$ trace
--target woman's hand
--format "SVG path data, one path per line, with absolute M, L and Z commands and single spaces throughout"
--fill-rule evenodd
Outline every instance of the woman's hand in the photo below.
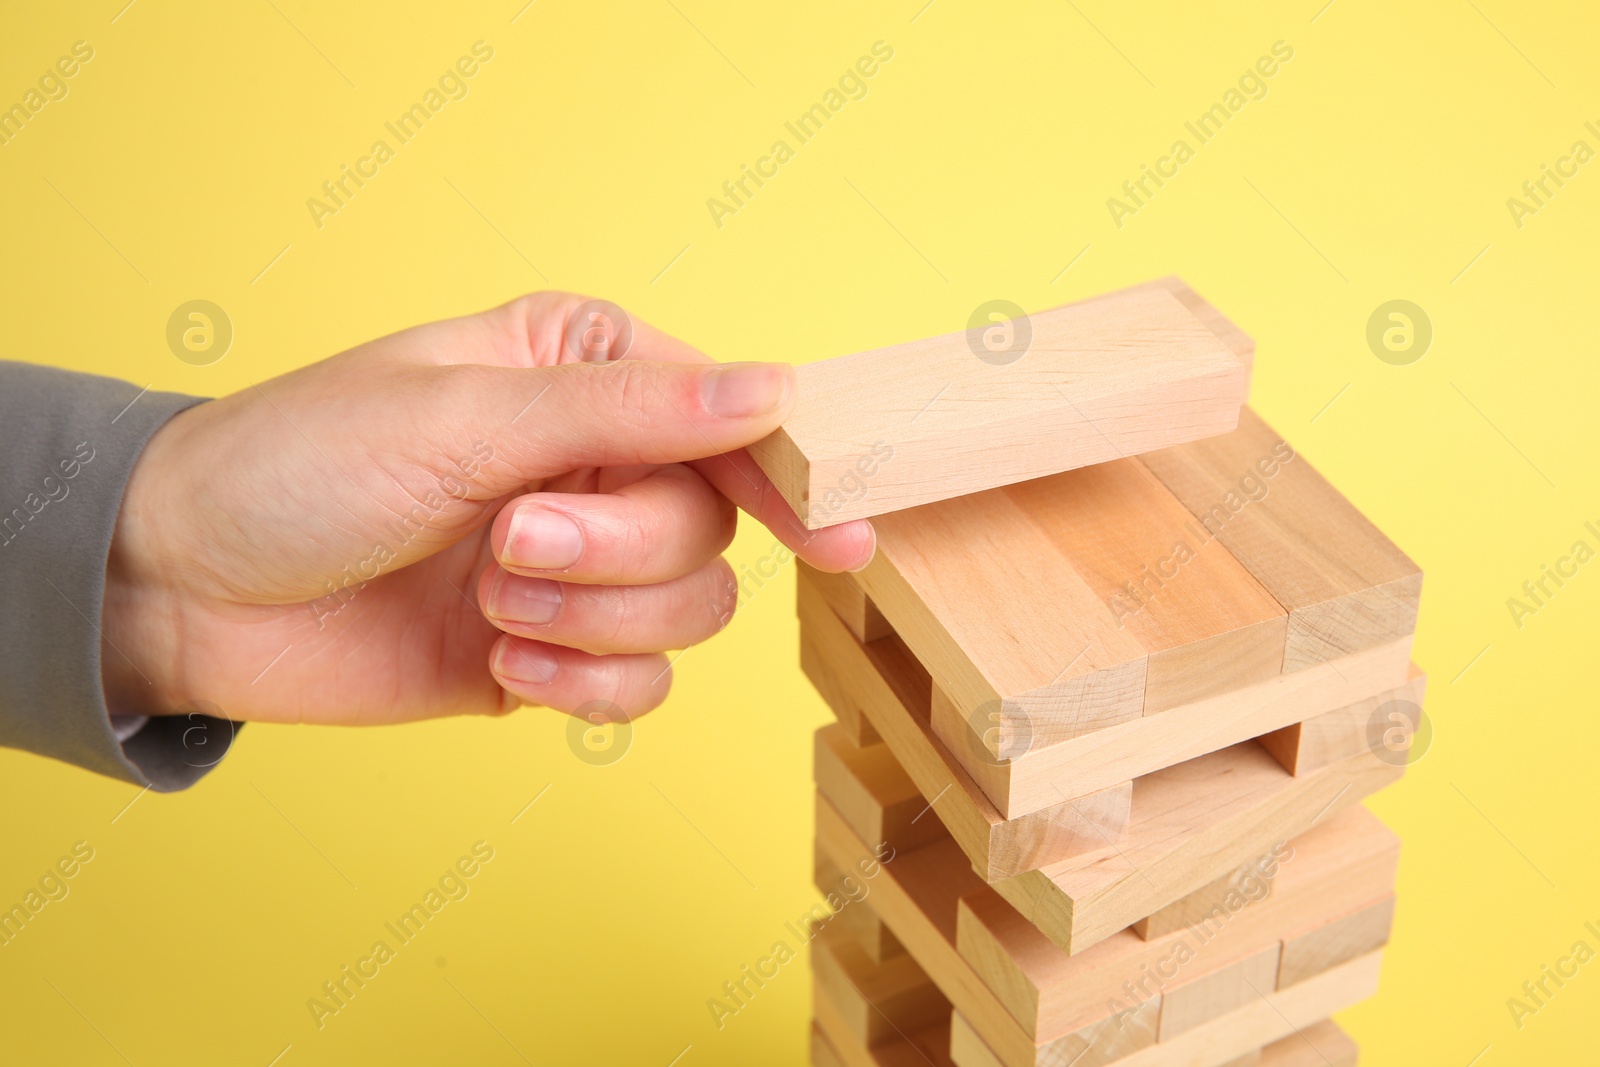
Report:
M 358 724 L 395 722 L 458 713 L 500 714 L 528 701 L 570 712 L 596 700 L 631 718 L 661 703 L 671 679 L 665 651 L 702 641 L 725 625 L 739 596 L 731 569 L 718 555 L 731 542 L 738 504 L 809 563 L 827 570 L 859 569 L 873 554 L 873 533 L 864 521 L 808 532 L 742 449 L 779 426 L 793 400 L 793 373 L 785 364 L 714 364 L 691 348 L 595 300 L 543 292 L 480 314 L 406 330 L 180 414 L 152 438 L 129 483 L 113 541 L 103 617 L 105 686 L 113 712 L 163 714 L 211 705 L 232 719 Z

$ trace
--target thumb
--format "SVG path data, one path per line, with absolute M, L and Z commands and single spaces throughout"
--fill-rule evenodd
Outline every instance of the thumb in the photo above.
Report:
M 694 364 L 627 359 L 604 363 L 575 363 L 534 369 L 459 365 L 438 370 L 449 379 L 444 394 L 451 424 L 469 428 L 473 439 L 490 441 L 504 463 L 484 472 L 490 481 L 503 480 L 504 484 L 486 486 L 493 492 L 510 491 L 520 484 L 580 468 L 672 463 L 704 458 L 738 450 L 772 433 L 789 413 L 795 389 L 793 368 L 781 363 Z

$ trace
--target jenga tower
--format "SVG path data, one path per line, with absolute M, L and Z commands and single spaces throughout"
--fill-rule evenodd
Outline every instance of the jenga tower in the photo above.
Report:
M 816 1065 L 956 1064 L 960 1067 L 1355 1064 L 1356 1047 L 1328 1017 L 1374 994 L 1392 921 L 1399 842 L 1359 801 L 1402 775 L 1425 684 L 1410 658 L 1421 571 L 1244 403 L 1254 345 L 1182 282 L 1171 279 L 1030 317 L 1021 351 L 986 344 L 979 330 L 801 367 L 797 415 L 753 453 L 810 526 L 875 515 L 879 553 L 861 574 L 831 575 L 800 568 L 801 665 L 839 720 L 816 734 L 816 880 L 836 910 L 812 940 L 815 999 L 811 1052 Z

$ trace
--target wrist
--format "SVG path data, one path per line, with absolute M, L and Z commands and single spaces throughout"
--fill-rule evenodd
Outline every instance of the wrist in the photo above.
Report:
M 117 715 L 164 714 L 180 703 L 171 681 L 179 651 L 177 598 L 163 578 L 163 565 L 153 557 L 152 549 L 161 539 L 151 531 L 152 499 L 159 497 L 161 440 L 172 430 L 171 422 L 153 435 L 134 467 L 124 490 L 107 558 L 100 619 L 102 685 L 108 710 Z

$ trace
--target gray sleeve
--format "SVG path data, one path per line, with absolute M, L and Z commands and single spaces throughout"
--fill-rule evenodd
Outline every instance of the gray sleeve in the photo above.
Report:
M 23 749 L 160 791 L 174 791 L 193 784 L 226 753 L 237 724 L 198 714 L 153 717 L 119 743 L 102 686 L 100 623 L 109 549 L 124 492 L 135 463 L 150 437 L 172 416 L 202 399 L 145 390 L 123 381 L 0 360 L 0 745 Z

